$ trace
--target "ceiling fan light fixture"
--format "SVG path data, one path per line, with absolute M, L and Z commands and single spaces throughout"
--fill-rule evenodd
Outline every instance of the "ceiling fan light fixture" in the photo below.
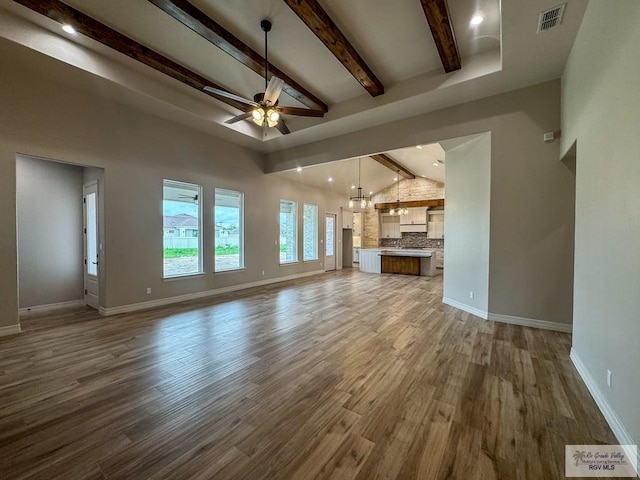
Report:
M 255 123 L 259 126 L 262 126 L 265 118 L 265 113 L 263 109 L 261 108 L 257 108 L 252 111 L 252 118 L 254 122 Z
M 266 120 L 269 127 L 273 127 L 276 126 L 279 120 L 280 116 L 279 112 L 275 110 L 271 109 L 269 109 L 266 114 Z

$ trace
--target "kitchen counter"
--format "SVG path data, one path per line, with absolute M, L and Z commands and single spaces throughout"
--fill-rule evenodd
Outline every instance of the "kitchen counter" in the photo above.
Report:
M 431 250 L 391 248 L 373 248 L 371 249 L 360 249 L 360 262 L 359 266 L 361 271 L 371 273 L 382 273 L 382 257 L 403 257 L 419 259 L 419 275 L 424 276 L 432 276 L 436 275 L 435 256 Z

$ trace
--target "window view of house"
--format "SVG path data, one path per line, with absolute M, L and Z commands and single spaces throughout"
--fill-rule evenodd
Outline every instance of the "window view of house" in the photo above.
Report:
M 303 261 L 318 260 L 318 205 L 306 204 L 303 205 Z
M 170 180 L 163 180 L 163 277 L 170 277 L 202 273 L 201 248 L 201 222 L 199 204 L 199 200 L 201 196 L 201 186 Z
M 297 202 L 286 200 L 280 200 L 280 264 L 297 262 Z
M 244 217 L 243 213 L 244 193 L 221 189 L 215 189 L 214 221 L 215 229 L 215 271 L 219 272 L 244 268 Z

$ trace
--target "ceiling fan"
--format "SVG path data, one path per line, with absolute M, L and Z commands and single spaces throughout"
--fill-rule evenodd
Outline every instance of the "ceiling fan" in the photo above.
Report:
M 230 124 L 250 118 L 259 126 L 263 126 L 265 137 L 267 132 L 267 127 L 275 127 L 283 134 L 291 133 L 282 119 L 280 118 L 281 114 L 301 116 L 322 117 L 325 113 L 320 110 L 283 106 L 278 106 L 278 99 L 285 84 L 283 80 L 274 76 L 269 80 L 268 64 L 268 33 L 272 27 L 272 23 L 267 19 L 260 21 L 261 28 L 265 33 L 265 91 L 255 94 L 253 101 L 224 90 L 208 86 L 203 88 L 207 92 L 243 103 L 253 108 L 224 122 Z
M 192 199 L 190 200 L 194 202 L 193 203 L 197 205 L 198 203 L 198 194 L 190 195 L 180 194 L 179 193 L 178 198 Z

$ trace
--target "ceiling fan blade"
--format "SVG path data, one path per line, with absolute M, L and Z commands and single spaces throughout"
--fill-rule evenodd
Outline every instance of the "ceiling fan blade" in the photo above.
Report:
M 259 107 L 259 104 L 253 101 L 244 98 L 229 92 L 209 86 L 205 86 L 204 90 L 215 95 L 220 96 L 234 100 L 255 107 Z
M 278 121 L 278 122 L 275 127 L 284 135 L 291 133 L 289 129 L 285 123 L 284 122 L 282 118 Z
M 284 114 L 300 116 L 317 117 L 323 117 L 325 113 L 321 110 L 284 106 L 279 106 L 275 108 L 281 113 Z
M 247 112 L 234 117 L 233 117 L 229 119 L 224 122 L 226 124 L 232 124 L 237 122 L 251 117 L 252 116 L 252 112 Z
M 284 81 L 278 77 L 272 76 L 269 82 L 265 92 L 263 101 L 267 104 L 274 105 L 278 99 L 282 90 L 284 85 Z

